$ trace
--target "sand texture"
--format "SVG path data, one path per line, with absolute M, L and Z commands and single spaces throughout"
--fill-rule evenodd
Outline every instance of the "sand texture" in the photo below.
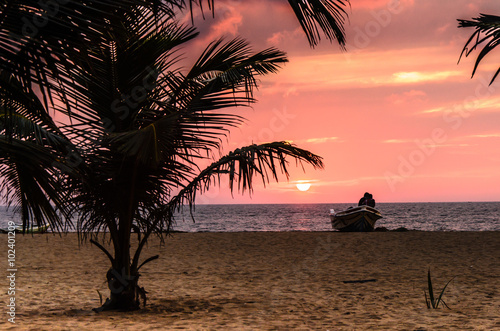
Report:
M 107 259 L 94 245 L 86 244 L 79 247 L 76 234 L 57 236 L 51 234 L 16 236 L 16 325 L 9 324 L 7 314 L 3 313 L 0 329 L 45 330 L 263 330 L 500 330 L 500 232 L 410 232 L 340 233 L 336 232 L 228 233 L 177 233 L 167 239 L 163 247 L 155 237 L 142 255 L 143 259 L 159 253 L 161 258 L 143 267 L 140 283 L 148 292 L 149 303 L 145 309 L 129 313 L 115 312 L 94 313 L 91 309 L 100 305 L 99 292 L 108 297 L 105 274 L 110 265 Z M 435 291 L 439 290 L 454 276 L 443 297 L 449 308 L 427 309 L 423 293 L 427 288 L 427 268 L 431 269 Z M 2 276 L 2 302 L 7 303 L 8 280 Z M 2 269 L 7 270 L 7 254 L 3 254 Z M 6 246 L 7 236 L 1 235 L 2 245 Z

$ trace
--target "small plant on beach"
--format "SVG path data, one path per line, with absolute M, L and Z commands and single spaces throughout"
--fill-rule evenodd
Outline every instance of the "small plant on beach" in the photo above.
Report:
M 428 273 L 428 289 L 429 297 L 428 297 L 426 292 L 424 291 L 425 298 L 428 310 L 429 309 L 437 309 L 438 307 L 440 302 L 449 309 L 450 309 L 447 304 L 446 304 L 442 298 L 443 295 L 448 285 L 455 277 L 454 277 L 448 281 L 441 291 L 438 297 L 437 298 L 434 296 L 434 292 L 431 277 L 431 273 L 429 268 Z

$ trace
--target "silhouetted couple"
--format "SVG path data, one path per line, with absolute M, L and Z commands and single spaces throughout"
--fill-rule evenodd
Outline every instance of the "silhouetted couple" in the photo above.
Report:
M 363 197 L 359 200 L 358 206 L 366 205 L 374 208 L 375 206 L 375 201 L 373 198 L 372 194 L 366 192 Z

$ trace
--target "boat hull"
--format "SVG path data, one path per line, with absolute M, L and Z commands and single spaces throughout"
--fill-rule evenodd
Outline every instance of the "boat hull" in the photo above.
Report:
M 49 224 L 45 224 L 45 225 L 29 227 L 26 229 L 25 233 L 43 233 L 47 232 L 50 225 Z M 18 233 L 23 233 L 23 231 L 22 226 L 16 226 L 15 232 Z
M 352 208 L 336 213 L 330 215 L 333 229 L 338 230 L 344 232 L 369 232 L 374 230 L 376 221 L 382 217 L 381 213 L 377 209 L 367 206 L 357 206 L 359 207 Z

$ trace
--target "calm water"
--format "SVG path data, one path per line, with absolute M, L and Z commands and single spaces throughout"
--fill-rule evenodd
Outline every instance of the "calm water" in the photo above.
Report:
M 177 215 L 174 230 L 189 232 L 226 232 L 249 231 L 332 231 L 328 212 L 333 208 L 337 211 L 346 209 L 350 204 L 248 204 L 244 205 L 198 205 L 194 213 L 195 223 L 191 218 L 187 209 L 183 215 Z M 376 208 L 381 211 L 383 218 L 377 221 L 376 226 L 391 229 L 396 229 L 402 227 L 413 230 L 436 231 L 500 231 L 500 202 L 459 202 L 455 203 L 378 203 Z M 18 217 L 11 212 L 6 212 L 4 208 L 0 206 L 0 228 L 6 228 L 6 222 L 10 219 L 18 221 Z

